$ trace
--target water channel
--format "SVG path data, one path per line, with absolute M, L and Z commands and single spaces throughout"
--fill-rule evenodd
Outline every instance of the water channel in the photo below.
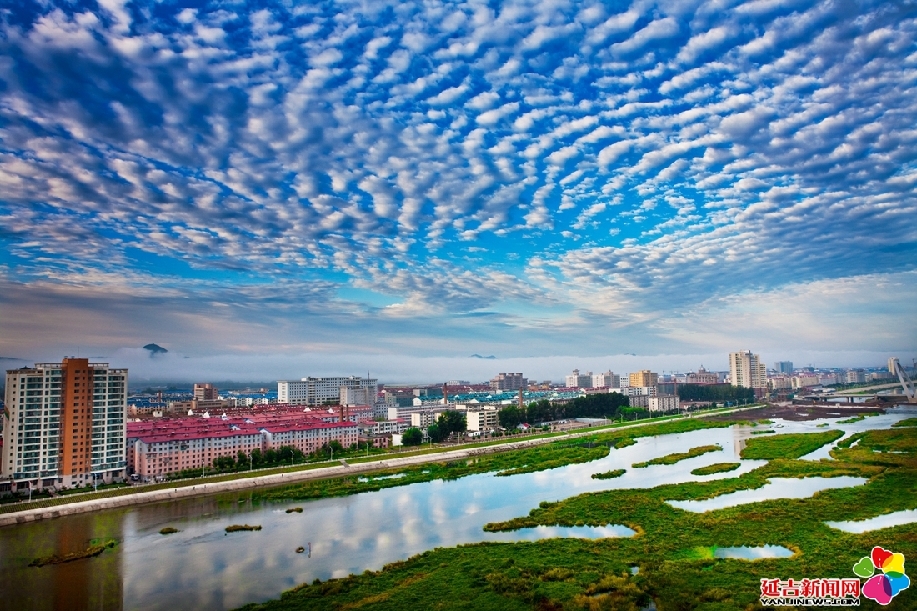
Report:
M 509 533 L 485 533 L 484 524 L 527 514 L 542 501 L 556 501 L 586 492 L 625 488 L 651 488 L 662 484 L 732 478 L 762 465 L 766 461 L 739 459 L 739 452 L 754 430 L 774 426 L 778 432 L 819 432 L 822 421 L 794 422 L 779 420 L 767 427 L 737 426 L 638 439 L 637 445 L 612 450 L 604 459 L 540 472 L 498 478 L 491 474 L 479 474 L 452 481 L 434 481 L 344 497 L 302 502 L 258 502 L 248 493 L 233 493 L 73 516 L 0 529 L 0 607 L 12 609 L 225 609 L 278 597 L 281 592 L 302 583 L 373 570 L 433 548 L 483 541 L 518 541 L 560 536 L 595 537 L 631 536 L 633 532 L 619 524 L 593 528 L 544 527 Z M 116 538 L 118 546 L 95 558 L 40 568 L 27 567 L 33 558 L 82 550 L 95 541 Z M 674 464 L 632 469 L 631 464 L 715 442 L 723 449 Z M 849 434 L 873 428 L 885 428 L 910 414 L 891 413 L 848 424 L 826 421 Z M 719 462 L 741 462 L 736 471 L 703 476 L 692 475 L 690 470 Z M 242 523 L 263 526 L 261 531 L 225 534 L 225 526 Z M 592 479 L 590 474 L 625 468 L 623 476 L 609 480 Z M 181 532 L 164 536 L 158 531 L 167 525 Z M 290 507 L 303 507 L 303 513 L 285 513 Z

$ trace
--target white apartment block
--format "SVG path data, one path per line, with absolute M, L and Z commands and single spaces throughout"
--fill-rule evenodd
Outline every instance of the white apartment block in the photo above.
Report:
M 733 386 L 757 389 L 763 389 L 767 388 L 767 373 L 766 366 L 761 360 L 759 356 L 747 350 L 745 351 L 730 353 L 729 357 L 730 365 L 730 379 Z
M 853 383 L 862 383 L 866 381 L 866 375 L 864 371 L 860 370 L 851 370 L 846 372 L 846 383 L 850 384 Z
M 609 389 L 609 392 L 615 392 L 628 397 L 645 396 L 655 396 L 658 388 L 655 386 L 644 387 L 634 386 L 633 387 L 627 386 L 621 386 L 623 387 Z
M 490 381 L 491 389 L 496 391 L 500 391 L 524 389 L 527 387 L 528 381 L 521 373 L 507 373 L 501 372 Z
M 298 381 L 278 381 L 278 403 L 285 404 L 320 405 L 328 401 L 340 402 L 343 388 L 358 390 L 362 390 L 373 397 L 373 401 L 367 404 L 373 405 L 378 389 L 378 379 L 350 376 L 348 377 L 306 377 Z
M 61 363 L 39 363 L 34 366 L 7 371 L 3 420 L 3 443 L 0 461 L 0 477 L 5 485 L 21 488 L 69 487 L 88 484 L 94 480 L 108 482 L 126 476 L 126 429 L 128 369 L 111 369 L 107 363 L 89 363 L 88 359 L 67 358 Z
M 773 391 L 780 390 L 785 390 L 793 388 L 792 378 L 784 376 L 779 376 L 777 377 L 773 377 L 768 379 L 768 388 Z
M 574 369 L 572 374 L 565 376 L 565 388 L 591 388 L 593 385 L 593 375 L 591 371 L 581 374 L 578 369 Z
M 615 374 L 610 370 L 607 372 L 593 375 L 592 384 L 592 388 L 615 388 L 620 386 L 620 376 Z
M 496 407 L 479 407 L 466 410 L 467 429 L 470 431 L 487 431 L 495 429 L 499 426 L 498 411 Z
M 677 396 L 673 395 L 659 395 L 661 396 L 648 397 L 648 407 L 649 411 L 667 411 L 679 409 L 679 400 Z
M 818 376 L 811 374 L 801 374 L 792 378 L 793 387 L 796 389 L 816 386 L 820 385 Z

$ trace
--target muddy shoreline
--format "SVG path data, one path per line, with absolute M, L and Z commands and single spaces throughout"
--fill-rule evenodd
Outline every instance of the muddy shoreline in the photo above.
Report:
M 827 405 L 771 405 L 764 407 L 732 413 L 725 415 L 710 416 L 709 419 L 713 421 L 725 421 L 729 420 L 748 421 L 778 418 L 793 421 L 807 421 L 825 418 L 847 418 L 864 414 L 882 414 L 886 412 L 884 408 L 857 406 L 842 404 L 831 404 Z

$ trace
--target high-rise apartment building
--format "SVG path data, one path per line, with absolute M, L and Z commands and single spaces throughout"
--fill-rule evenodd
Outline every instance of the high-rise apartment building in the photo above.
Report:
M 499 391 L 525 389 L 527 386 L 527 380 L 522 373 L 505 373 L 501 372 L 494 378 L 490 382 L 492 390 Z
M 658 374 L 654 373 L 649 370 L 641 370 L 641 371 L 629 374 L 629 386 L 634 387 L 645 387 L 656 386 L 658 382 Z
M 371 397 L 375 398 L 378 391 L 378 379 L 350 376 L 348 377 L 306 377 L 298 381 L 278 381 L 278 403 L 313 405 L 320 405 L 329 401 L 339 402 L 341 398 L 341 388 L 365 389 Z
M 794 370 L 792 361 L 781 361 L 775 363 L 774 369 L 781 374 L 792 375 Z
M 86 358 L 66 358 L 60 363 L 39 363 L 32 367 L 7 371 L 3 431 L 3 448 L 0 463 L 0 479 L 18 488 L 72 487 L 98 481 L 108 482 L 126 475 L 126 425 L 128 369 L 111 369 L 107 363 L 90 363 Z
M 729 357 L 730 367 L 730 379 L 733 386 L 757 389 L 766 389 L 767 383 L 766 365 L 760 359 L 759 355 L 750 353 L 752 352 L 747 350 L 746 351 L 730 353 Z

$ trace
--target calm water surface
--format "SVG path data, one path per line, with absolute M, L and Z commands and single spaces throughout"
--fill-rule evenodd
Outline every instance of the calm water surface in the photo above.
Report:
M 624 527 L 570 528 L 545 527 L 509 533 L 485 533 L 484 524 L 525 515 L 542 501 L 555 501 L 591 491 L 626 488 L 648 488 L 668 483 L 722 479 L 748 472 L 766 461 L 740 460 L 739 453 L 755 427 L 740 426 L 640 439 L 636 445 L 614 451 L 601 460 L 536 473 L 497 478 L 492 474 L 480 474 L 453 481 L 433 481 L 347 497 L 301 502 L 258 502 L 248 493 L 237 493 L 87 514 L 0 529 L 0 609 L 224 609 L 278 597 L 281 592 L 301 583 L 378 569 L 388 563 L 402 560 L 432 548 L 484 541 L 518 541 L 560 536 L 595 537 L 628 536 L 634 534 Z M 120 545 L 96 558 L 40 568 L 26 567 L 34 557 L 83 550 L 93 541 L 115 537 Z M 673 464 L 632 470 L 630 464 L 716 442 L 723 450 Z M 844 425 L 830 424 L 850 434 L 870 428 L 886 428 L 906 415 L 891 414 Z M 741 468 L 728 473 L 694 477 L 689 471 L 717 462 L 741 462 Z M 818 421 L 796 423 L 775 420 L 779 432 L 816 432 Z M 224 527 L 240 523 L 263 526 L 261 531 L 225 534 Z M 628 471 L 614 480 L 592 480 L 591 474 L 620 468 Z M 157 531 L 168 525 L 179 529 L 180 533 L 163 536 Z M 287 514 L 285 509 L 300 505 L 304 512 Z M 312 553 L 295 553 L 300 545 Z

